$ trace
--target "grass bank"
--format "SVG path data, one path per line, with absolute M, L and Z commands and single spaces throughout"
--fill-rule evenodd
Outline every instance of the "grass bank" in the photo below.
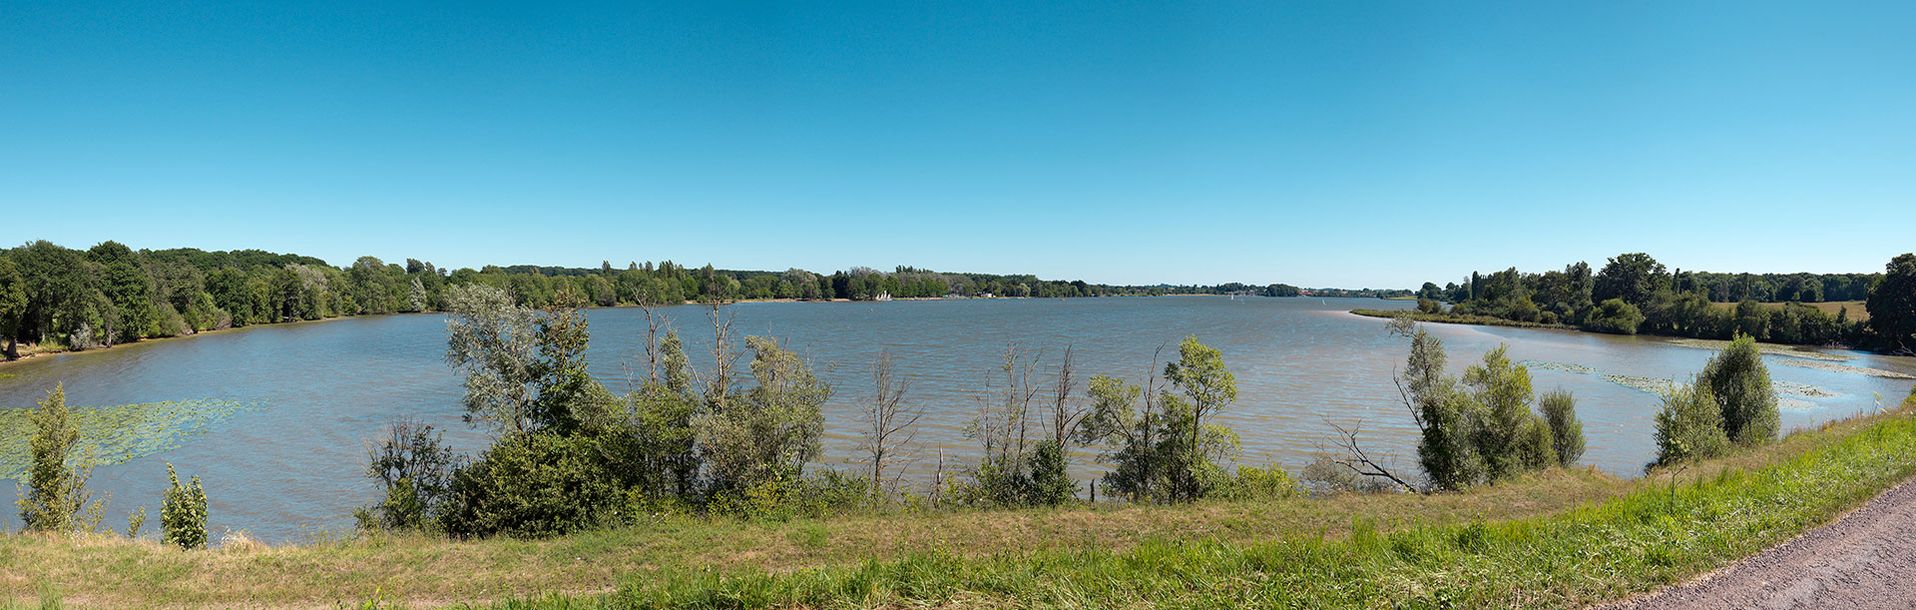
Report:
M 1420 312 L 1415 310 L 1352 309 L 1350 313 L 1363 316 L 1388 319 L 1406 315 L 1419 322 L 1499 326 L 1522 328 L 1536 328 L 1566 330 L 1580 330 L 1575 325 L 1552 324 L 1518 321 L 1483 315 Z
M 503 608 L 949 606 L 971 607 L 1462 606 L 1574 607 L 1685 579 L 1786 539 L 1843 511 L 1916 473 L 1916 403 L 1902 409 L 1792 435 L 1774 445 L 1688 469 L 1673 480 L 1667 473 L 1625 482 L 1587 470 L 1543 472 L 1511 483 L 1457 494 L 1356 496 L 1165 507 L 1106 507 L 998 512 L 879 515 L 774 524 L 670 517 L 652 525 L 583 533 L 554 540 L 454 542 L 424 537 L 387 536 L 280 547 L 240 544 L 193 554 L 110 536 L 0 535 L 0 587 L 17 603 L 36 604 L 43 594 L 82 607 L 131 605 L 313 607 L 378 599 L 413 608 L 475 602 Z

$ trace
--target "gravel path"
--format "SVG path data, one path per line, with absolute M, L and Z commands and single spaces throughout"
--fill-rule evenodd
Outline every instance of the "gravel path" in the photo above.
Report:
M 1916 609 L 1916 479 L 1897 486 L 1836 521 L 1688 583 L 1670 587 L 1642 596 L 1602 607 L 1609 609 L 1718 609 L 1775 608 Z

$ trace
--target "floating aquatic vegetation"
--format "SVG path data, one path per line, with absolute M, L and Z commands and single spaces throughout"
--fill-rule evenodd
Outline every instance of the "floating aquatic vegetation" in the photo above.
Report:
M 1580 374 L 1595 374 L 1595 370 L 1587 366 L 1577 364 L 1547 361 L 1525 360 L 1517 364 L 1533 370 L 1549 370 Z
M 1835 397 L 1836 393 L 1811 385 L 1795 382 L 1779 380 L 1773 380 L 1772 384 L 1777 393 L 1814 398 Z
M 84 454 L 91 449 L 95 465 L 113 465 L 176 448 L 186 439 L 201 433 L 211 424 L 253 406 L 244 403 L 222 400 L 189 400 L 130 404 L 95 408 L 75 407 L 71 412 L 81 433 L 80 452 Z M 0 446 L 0 478 L 16 479 L 25 474 L 30 458 L 27 442 L 33 431 L 26 408 L 0 409 L 0 438 L 8 441 Z
M 1837 362 L 1852 360 L 1850 356 L 1805 350 L 1783 345 L 1764 343 L 1757 343 L 1758 350 L 1765 354 L 1798 359 Z M 1730 345 L 1731 341 L 1703 339 L 1677 338 L 1665 340 L 1669 344 L 1683 347 L 1721 351 Z
M 1839 364 L 1831 362 L 1819 361 L 1783 360 L 1780 364 L 1791 366 L 1836 372 L 1849 373 L 1891 379 L 1902 379 L 1909 380 L 1916 379 L 1916 375 L 1880 369 Z
M 1816 404 L 1802 399 L 1786 397 L 1778 397 L 1778 408 L 1792 410 L 1808 410 L 1816 408 Z
M 1632 389 L 1655 394 L 1665 394 L 1675 389 L 1675 382 L 1669 379 L 1613 374 L 1606 374 L 1602 376 L 1607 380 Z

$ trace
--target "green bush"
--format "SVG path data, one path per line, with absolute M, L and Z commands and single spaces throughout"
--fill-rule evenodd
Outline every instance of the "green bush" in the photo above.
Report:
M 559 535 L 590 527 L 614 518 L 625 497 L 605 465 L 610 463 L 596 438 L 588 436 L 563 436 L 547 433 L 505 435 L 474 462 L 454 472 L 439 522 L 449 534 L 461 537 L 481 537 L 501 534 L 519 537 L 539 537 Z
M 1574 466 L 1585 452 L 1585 442 L 1582 425 L 1575 414 L 1575 399 L 1571 393 L 1564 391 L 1553 391 L 1542 396 L 1540 406 L 1550 431 L 1557 464 L 1564 467 Z
M 768 480 L 743 489 L 725 491 L 714 497 L 709 507 L 710 513 L 747 519 L 780 521 L 801 517 L 821 517 L 870 507 L 874 497 L 869 479 L 848 475 L 836 470 L 826 469 L 816 475 Z
M 1655 417 L 1655 439 L 1658 450 L 1658 459 L 1650 466 L 1668 466 L 1718 456 L 1726 453 L 1729 443 L 1722 426 L 1722 413 L 1708 386 L 1700 381 L 1675 388 L 1664 396 L 1662 407 Z
M 1300 495 L 1300 484 L 1285 470 L 1274 464 L 1263 468 L 1244 466 L 1237 466 L 1235 476 L 1224 476 L 1212 486 L 1212 496 L 1232 500 L 1259 500 L 1289 498 Z
M 355 517 L 361 530 L 414 530 L 428 527 L 447 495 L 452 473 L 458 466 L 457 460 L 450 448 L 444 445 L 441 434 L 430 425 L 403 419 L 390 425 L 388 440 L 371 452 L 366 476 L 379 482 L 384 493 L 380 502 L 371 507 L 355 510 Z
M 77 529 L 91 529 L 98 524 L 91 516 L 99 513 L 103 507 L 96 503 L 83 514 L 82 509 L 87 506 L 89 497 L 85 486 L 92 470 L 87 460 L 78 455 L 79 428 L 66 405 L 63 385 L 58 384 L 28 417 L 34 430 L 28 442 L 31 459 L 21 495 L 17 502 L 25 530 L 65 532 Z
M 1584 329 L 1592 331 L 1627 335 L 1636 334 L 1645 317 L 1637 306 L 1616 298 L 1612 298 L 1601 302 L 1584 323 Z
M 164 541 L 187 550 L 205 548 L 208 539 L 206 527 L 207 519 L 207 499 L 198 476 L 191 477 L 190 484 L 182 485 L 173 466 L 169 463 L 167 469 L 170 484 L 164 498 L 161 517 Z
M 1776 395 L 1754 339 L 1747 335 L 1739 335 L 1731 344 L 1707 363 L 1697 382 L 1707 385 L 1721 411 L 1721 424 L 1728 439 L 1743 446 L 1767 443 L 1776 437 L 1780 425 Z

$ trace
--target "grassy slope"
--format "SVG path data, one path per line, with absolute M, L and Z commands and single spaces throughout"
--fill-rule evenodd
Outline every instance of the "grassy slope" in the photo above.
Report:
M 1316 500 L 956 514 L 871 516 L 808 522 L 754 524 L 686 519 L 538 541 L 496 540 L 462 543 L 427 538 L 387 537 L 273 548 L 247 544 L 192 554 L 112 537 L 0 536 L 0 589 L 21 603 L 52 590 L 77 607 L 131 604 L 322 606 L 377 597 L 417 607 L 569 590 L 586 598 L 542 597 L 502 605 L 739 606 L 936 605 L 1035 606 L 1205 606 L 1227 604 L 1330 606 L 1438 605 L 1448 600 L 1469 605 L 1575 606 L 1681 579 L 1758 550 L 1829 518 L 1916 472 L 1916 403 L 1901 411 L 1792 436 L 1775 445 L 1689 471 L 1671 499 L 1666 477 L 1623 482 L 1586 471 L 1553 471 L 1495 488 L 1442 496 L 1355 496 Z

